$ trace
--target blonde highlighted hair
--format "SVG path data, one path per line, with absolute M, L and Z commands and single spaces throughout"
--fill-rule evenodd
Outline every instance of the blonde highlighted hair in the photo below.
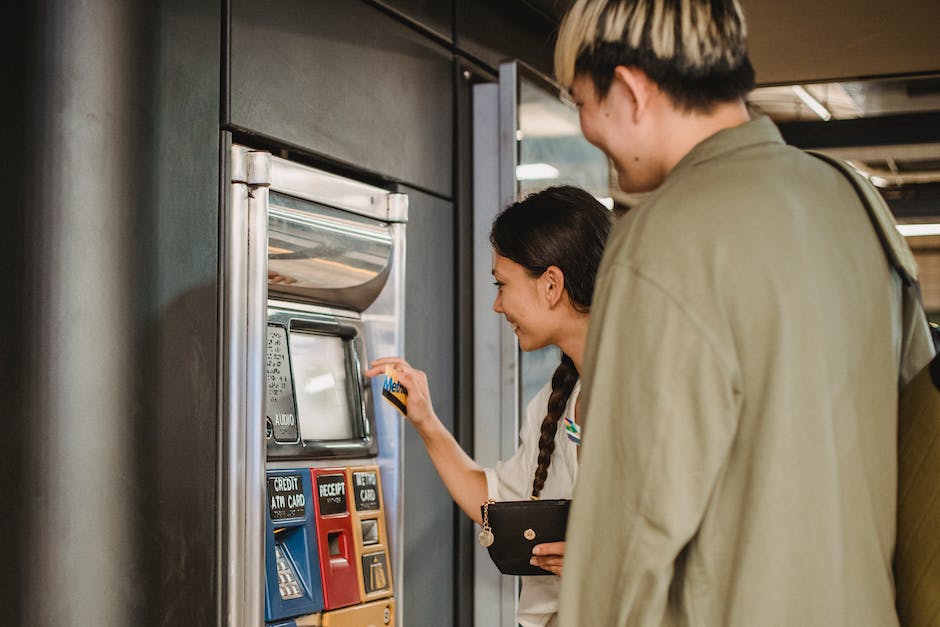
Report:
M 593 78 L 601 96 L 606 95 L 615 67 L 621 65 L 637 67 L 645 72 L 683 109 L 709 109 L 712 103 L 744 96 L 753 86 L 754 78 L 746 47 L 746 27 L 743 13 L 737 0 L 577 0 L 562 22 L 555 50 L 555 72 L 560 85 L 570 88 L 577 74 L 588 74 Z

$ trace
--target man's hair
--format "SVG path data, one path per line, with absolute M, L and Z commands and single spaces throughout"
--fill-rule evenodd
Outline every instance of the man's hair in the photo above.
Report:
M 612 83 L 615 68 L 622 65 L 640 69 L 668 95 L 675 106 L 684 111 L 710 112 L 715 104 L 742 98 L 754 87 L 754 71 L 747 54 L 745 20 L 738 0 L 577 0 L 562 22 L 555 51 L 555 69 L 557 78 L 563 87 L 570 88 L 577 74 L 589 76 L 593 81 L 599 98 L 605 97 Z

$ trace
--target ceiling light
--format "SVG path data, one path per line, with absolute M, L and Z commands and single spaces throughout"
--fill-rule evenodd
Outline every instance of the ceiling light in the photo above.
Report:
M 612 210 L 614 207 L 614 199 L 611 197 L 597 197 L 598 201 L 609 210 Z
M 556 179 L 559 175 L 558 169 L 546 163 L 534 163 L 530 164 L 521 164 L 516 167 L 516 176 L 517 180 L 533 180 Z
M 806 89 L 799 85 L 793 85 L 792 88 L 793 92 L 799 97 L 801 101 L 821 118 L 825 121 L 829 121 L 832 116 L 831 112 L 818 100 L 807 91 Z
M 940 224 L 936 223 L 924 223 L 922 224 L 900 224 L 896 225 L 899 232 L 906 237 L 936 235 L 940 235 Z

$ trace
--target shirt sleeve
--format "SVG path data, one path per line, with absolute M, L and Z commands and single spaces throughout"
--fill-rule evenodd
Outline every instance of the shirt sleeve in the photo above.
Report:
M 547 410 L 547 403 L 550 392 L 550 385 L 546 385 L 532 399 L 528 404 L 520 430 L 520 445 L 510 457 L 497 463 L 494 467 L 484 469 L 487 482 L 488 498 L 496 501 L 525 500 L 530 496 L 535 469 L 537 464 L 539 428 Z
M 737 423 L 736 369 L 718 349 L 718 340 L 677 297 L 628 264 L 613 264 L 598 281 L 585 366 L 584 420 L 580 468 L 570 514 L 560 608 L 560 625 L 658 626 L 663 624 L 675 560 L 697 529 L 717 478 L 724 466 Z

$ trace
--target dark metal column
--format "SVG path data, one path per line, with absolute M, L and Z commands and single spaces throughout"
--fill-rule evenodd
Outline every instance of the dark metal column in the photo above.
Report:
M 13 188 L 7 239 L 14 242 L 4 274 L 15 277 L 13 312 L 4 316 L 4 333 L 15 339 L 3 361 L 15 388 L 3 391 L 12 399 L 3 478 L 4 508 L 14 517 L 3 547 L 14 553 L 5 592 L 13 597 L 14 625 L 146 625 L 211 624 L 216 611 L 212 587 L 214 543 L 219 146 L 219 3 L 133 0 L 84 3 L 46 1 L 29 3 L 10 24 L 19 39 L 11 64 L 18 66 L 20 90 L 7 95 L 22 116 L 2 123 L 15 125 L 4 161 L 16 159 L 4 183 Z

